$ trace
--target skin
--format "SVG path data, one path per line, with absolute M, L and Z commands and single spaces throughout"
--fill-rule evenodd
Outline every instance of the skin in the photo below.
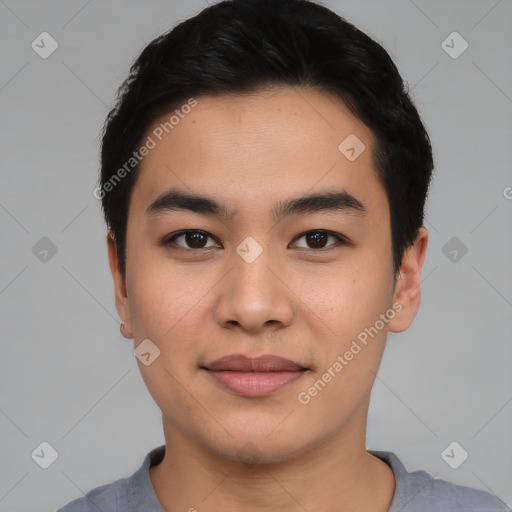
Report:
M 164 461 L 150 469 L 151 481 L 164 510 L 217 510 L 341 512 L 357 510 L 388 511 L 396 483 L 390 466 L 366 451 L 365 438 L 370 394 L 385 346 L 387 333 L 405 331 L 412 323 L 420 303 L 420 281 L 429 232 L 422 226 L 414 244 L 405 253 L 397 281 L 393 272 L 389 204 L 372 162 L 373 133 L 335 97 L 315 90 L 278 87 L 248 95 L 200 96 L 196 107 L 143 159 L 128 212 L 126 277 L 120 274 L 114 239 L 107 234 L 109 260 L 115 286 L 116 308 L 124 323 L 123 336 L 134 339 L 135 346 L 148 337 L 161 352 L 149 367 L 137 361 L 148 390 L 161 410 L 166 447 Z M 270 353 L 299 362 L 310 369 L 297 381 L 264 398 L 241 397 L 219 386 L 199 367 L 222 356 L 240 353 L 255 357 Z M 269 215 L 276 202 L 325 190 L 346 190 L 364 204 L 367 213 L 322 212 L 293 215 L 277 222 Z M 213 197 L 238 212 L 228 220 L 185 211 L 173 211 L 149 218 L 145 209 L 163 192 L 172 187 Z M 298 394 L 312 386 L 351 344 L 358 334 L 374 324 L 397 301 L 402 309 L 306 406 L 298 401 Z M 349 238 L 349 246 L 330 236 L 315 254 L 303 232 L 325 229 Z M 355 134 L 367 147 L 355 161 L 349 161 L 337 148 L 348 134 Z M 159 243 L 173 233 L 186 229 L 206 231 L 211 236 L 195 247 L 182 236 L 166 247 Z M 264 250 L 254 262 L 248 264 L 235 250 L 248 235 L 254 238 Z M 251 445 L 257 461 L 251 464 L 246 455 Z M 156 120 L 148 134 L 164 119 Z

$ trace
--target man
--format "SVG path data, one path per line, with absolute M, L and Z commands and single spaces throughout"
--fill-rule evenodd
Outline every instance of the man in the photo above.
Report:
M 412 323 L 420 303 L 420 279 L 429 238 L 422 219 L 434 162 L 429 138 L 393 62 L 381 46 L 328 9 L 306 0 L 236 0 L 217 3 L 148 44 L 135 63 L 106 122 L 102 143 L 101 183 L 95 193 L 101 198 L 108 227 L 107 242 L 122 335 L 134 341 L 142 376 L 162 415 L 165 444 L 149 453 L 140 469 L 132 476 L 98 488 L 64 507 L 59 512 L 101 511 L 302 511 L 335 512 L 504 511 L 508 508 L 491 494 L 435 479 L 423 471 L 409 473 L 393 453 L 365 449 L 366 423 L 371 391 L 385 347 L 387 332 L 404 332 Z

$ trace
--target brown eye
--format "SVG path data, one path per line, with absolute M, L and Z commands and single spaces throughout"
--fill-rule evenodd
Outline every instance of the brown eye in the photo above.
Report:
M 307 245 L 302 247 L 308 248 L 314 250 L 321 250 L 336 244 L 327 244 L 329 237 L 336 239 L 339 243 L 344 244 L 349 243 L 340 235 L 326 231 L 320 230 L 316 230 L 314 231 L 309 231 L 299 236 L 296 240 L 305 239 Z
M 312 232 L 305 235 L 307 243 L 314 249 L 323 248 L 328 241 L 329 235 L 323 232 Z
M 186 244 L 193 248 L 203 248 L 207 241 L 208 236 L 200 232 L 188 232 L 183 234 Z
M 210 245 L 206 245 L 207 241 L 210 237 L 213 241 L 213 238 L 209 234 L 203 231 L 197 230 L 187 230 L 175 234 L 164 241 L 164 245 L 168 246 L 172 245 L 176 245 L 182 248 L 191 250 L 198 249 L 202 249 L 214 246 L 217 244 Z M 176 242 L 183 239 L 185 245 Z

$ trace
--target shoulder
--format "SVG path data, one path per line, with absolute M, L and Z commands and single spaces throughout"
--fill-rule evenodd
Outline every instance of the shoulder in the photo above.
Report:
M 390 508 L 389 512 L 482 512 L 511 512 L 510 508 L 493 494 L 433 477 L 428 473 L 421 470 L 409 472 L 394 453 L 381 451 L 370 450 L 369 452 L 387 463 L 392 469 L 395 475 L 396 483 L 395 495 Z
M 149 468 L 161 461 L 165 453 L 165 445 L 161 445 L 147 453 L 142 464 L 137 471 L 128 477 L 118 479 L 111 483 L 94 488 L 85 495 L 70 502 L 55 512 L 137 512 L 142 509 L 146 512 L 164 512 L 154 492 L 149 475 Z
M 114 482 L 97 487 L 90 491 L 83 497 L 75 499 L 56 511 L 57 512 L 98 512 L 99 509 L 103 512 L 117 512 L 116 500 L 117 502 L 116 494 L 117 496 L 116 488 L 123 484 L 126 479 L 121 479 Z
M 492 494 L 488 492 L 453 483 L 445 480 L 433 478 L 425 472 L 420 472 L 427 474 L 429 478 L 429 482 L 420 493 L 418 499 L 426 503 L 436 503 L 436 510 L 446 510 L 466 512 L 510 512 L 510 509 L 502 501 Z

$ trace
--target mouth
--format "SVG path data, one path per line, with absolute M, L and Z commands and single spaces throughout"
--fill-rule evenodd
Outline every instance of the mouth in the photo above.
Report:
M 201 367 L 216 383 L 240 396 L 253 397 L 261 397 L 269 395 L 301 378 L 309 369 L 301 364 L 291 360 L 272 355 L 267 355 L 256 358 L 252 358 L 242 355 L 231 355 L 216 360 Z

